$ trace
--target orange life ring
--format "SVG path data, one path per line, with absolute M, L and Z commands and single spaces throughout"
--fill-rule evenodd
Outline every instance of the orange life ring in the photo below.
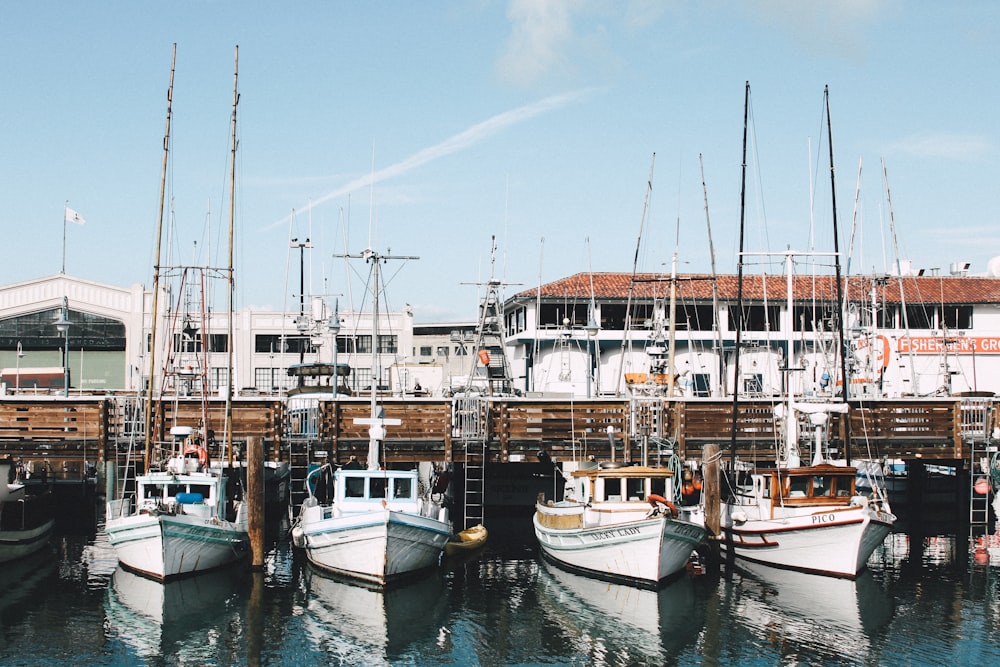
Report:
M 196 454 L 199 465 L 202 468 L 207 468 L 209 464 L 209 456 L 207 451 L 203 446 L 197 445 L 187 445 L 184 450 L 184 457 L 187 458 L 189 454 Z
M 654 508 L 659 504 L 664 505 L 670 509 L 672 517 L 676 518 L 678 515 L 678 511 L 675 505 L 664 497 L 657 494 L 651 494 L 646 498 Z

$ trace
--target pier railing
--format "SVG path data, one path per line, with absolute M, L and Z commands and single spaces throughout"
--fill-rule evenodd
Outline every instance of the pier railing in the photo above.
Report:
M 685 457 L 697 458 L 706 444 L 716 444 L 727 454 L 733 441 L 733 405 L 730 399 L 555 399 L 490 397 L 485 424 L 479 414 L 473 424 L 454 398 L 408 398 L 382 400 L 385 416 L 401 423 L 386 427 L 385 462 L 438 461 L 461 462 L 467 448 L 460 445 L 463 429 L 474 427 L 485 440 L 490 462 L 534 461 L 540 451 L 559 459 L 590 457 L 638 462 L 645 436 Z M 50 472 L 64 471 L 69 476 L 83 473 L 84 464 L 125 451 L 129 441 L 143 435 L 135 414 L 141 407 L 121 397 L 18 397 L 0 398 L 0 453 L 48 463 Z M 852 458 L 873 456 L 933 460 L 966 460 L 969 441 L 987 438 L 996 421 L 996 399 L 935 398 L 851 402 L 850 433 Z M 340 462 L 353 454 L 363 458 L 367 454 L 368 425 L 356 421 L 369 415 L 370 403 L 353 397 L 317 402 L 316 427 L 307 434 L 295 435 L 290 429 L 284 401 L 267 397 L 239 398 L 232 403 L 233 440 L 240 444 L 253 435 L 264 439 L 268 460 L 290 460 L 294 449 L 304 443 Z M 735 436 L 736 455 L 746 458 L 772 452 L 778 435 L 773 416 L 774 401 L 756 400 L 738 403 Z M 212 399 L 205 409 L 198 398 L 164 402 L 153 427 L 162 439 L 175 424 L 200 428 L 208 414 L 208 429 L 214 431 L 216 447 L 221 447 L 226 421 L 225 399 Z M 830 426 L 831 437 L 842 442 L 847 433 L 846 417 L 834 414 Z

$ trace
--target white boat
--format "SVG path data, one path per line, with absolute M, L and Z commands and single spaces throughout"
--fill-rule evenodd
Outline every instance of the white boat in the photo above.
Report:
M 205 280 L 210 275 L 226 277 L 228 296 L 227 341 L 233 341 L 232 244 L 235 214 L 231 205 L 229 218 L 230 264 L 226 270 L 186 266 L 170 268 L 161 265 L 160 248 L 163 235 L 163 199 L 161 195 L 151 312 L 157 315 L 162 271 L 167 277 L 175 270 L 179 279 L 178 306 L 169 319 L 175 327 L 162 349 L 157 333 L 158 317 L 153 316 L 149 340 L 149 377 L 146 390 L 145 427 L 137 430 L 144 438 L 143 473 L 124 480 L 120 496 L 107 502 L 105 531 L 122 567 L 162 581 L 237 563 L 248 554 L 247 509 L 234 468 L 232 484 L 227 469 L 212 466 L 206 447 L 212 445 L 212 421 L 205 398 L 211 390 L 208 376 L 209 366 L 207 342 L 211 323 L 205 318 L 211 310 L 203 300 L 210 291 L 203 282 L 199 291 L 186 278 L 193 273 Z M 152 407 L 164 408 L 170 389 L 175 404 L 182 395 L 200 394 L 202 411 L 198 418 L 198 428 L 175 423 L 170 432 L 174 440 L 163 448 L 155 436 L 163 426 L 163 418 L 157 419 Z M 225 449 L 233 459 L 232 418 L 232 383 L 226 383 Z M 236 130 L 238 87 L 233 92 L 230 193 L 235 191 Z M 164 180 L 167 172 L 173 79 L 171 75 L 164 153 Z M 162 376 L 156 376 L 153 371 L 159 353 L 165 354 Z M 225 377 L 233 377 L 231 347 Z M 130 450 L 131 466 L 140 456 Z
M 53 497 L 47 486 L 32 490 L 31 494 L 21 479 L 17 464 L 10 457 L 0 459 L 0 508 L 0 564 L 25 557 L 39 551 L 47 545 L 54 527 L 55 518 Z
M 604 467 L 593 465 L 564 474 L 568 482 L 562 501 L 538 499 L 533 519 L 534 531 L 543 555 L 571 570 L 590 575 L 642 585 L 654 585 L 683 571 L 696 547 L 703 542 L 706 532 L 703 521 L 684 520 L 672 501 L 674 472 L 669 468 L 611 465 Z
M 831 412 L 846 412 L 846 404 L 816 403 L 790 403 L 775 407 L 775 419 L 784 422 L 784 455 L 773 467 L 760 467 L 734 473 L 730 486 L 730 497 L 722 505 L 723 551 L 745 561 L 804 572 L 854 578 L 865 568 L 869 557 L 890 532 L 896 520 L 882 491 L 877 485 L 869 495 L 861 495 L 856 489 L 858 470 L 843 461 L 828 459 L 824 428 Z M 798 452 L 799 417 L 805 414 L 814 427 L 814 455 L 811 465 L 801 465 Z
M 249 552 L 246 503 L 236 499 L 227 476 L 218 468 L 211 466 L 205 449 L 189 442 L 193 430 L 188 427 L 175 427 L 172 431 L 176 439 L 175 454 L 163 470 L 150 471 L 135 478 L 135 495 L 108 501 L 104 529 L 121 565 L 128 569 L 159 580 L 164 580 L 223 567 L 243 559 Z
M 383 586 L 437 565 L 445 545 L 452 533 L 448 510 L 421 481 L 418 469 L 394 470 L 381 465 L 380 453 L 386 425 L 400 425 L 399 419 L 386 419 L 378 400 L 378 358 L 376 354 L 373 359 L 370 417 L 358 421 L 369 426 L 369 448 L 366 470 L 359 464 L 350 464 L 332 471 L 332 502 L 323 503 L 316 497 L 312 480 L 334 468 L 328 463 L 313 470 L 306 479 L 307 497 L 303 502 L 292 530 L 293 544 L 304 549 L 311 564 L 330 572 Z M 378 337 L 379 264 L 391 257 L 381 256 L 369 248 L 361 256 L 372 264 L 373 323 L 374 337 Z
M 811 401 L 795 400 L 794 391 L 803 384 L 795 379 L 805 366 L 795 367 L 796 339 L 790 326 L 785 346 L 783 402 L 775 404 L 772 417 L 779 437 L 770 460 L 741 465 L 738 460 L 723 489 L 721 525 L 723 534 L 720 546 L 727 556 L 778 568 L 854 579 L 866 566 L 869 557 L 890 532 L 896 520 L 883 490 L 876 484 L 869 494 L 861 495 L 856 488 L 858 468 L 848 465 L 826 441 L 826 430 L 832 414 L 848 415 L 849 405 L 829 397 Z M 839 278 L 840 267 L 838 253 L 782 251 L 777 253 L 744 253 L 740 247 L 741 263 L 743 255 L 783 255 L 786 269 L 785 313 L 795 313 L 793 268 L 799 256 L 824 257 L 832 254 Z M 805 427 L 813 430 L 811 463 L 803 465 L 800 453 L 800 434 Z M 843 350 L 843 323 L 839 317 L 834 349 Z M 741 348 L 742 318 L 737 318 L 737 351 Z M 840 384 L 846 401 L 846 386 Z M 845 431 L 851 426 L 846 416 Z M 747 108 L 749 104 L 749 84 L 747 86 Z

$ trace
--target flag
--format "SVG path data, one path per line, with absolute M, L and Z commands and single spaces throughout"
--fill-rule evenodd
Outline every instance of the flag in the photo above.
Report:
M 75 224 L 84 225 L 86 221 L 78 212 L 68 207 L 65 207 L 65 221 L 75 223 Z

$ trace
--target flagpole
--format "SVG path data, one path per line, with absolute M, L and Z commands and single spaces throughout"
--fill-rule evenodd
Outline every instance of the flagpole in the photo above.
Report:
M 63 233 L 62 261 L 62 265 L 61 274 L 65 274 L 66 246 L 66 231 L 68 200 L 66 200 L 64 208 Z

